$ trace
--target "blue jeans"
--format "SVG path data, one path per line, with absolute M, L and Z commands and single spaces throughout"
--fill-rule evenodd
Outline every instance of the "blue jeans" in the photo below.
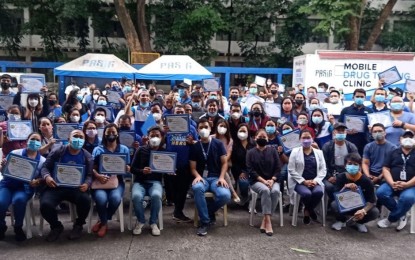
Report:
M 139 223 L 145 224 L 145 217 L 144 213 L 143 200 L 146 195 L 150 196 L 151 200 L 150 219 L 150 224 L 156 224 L 158 219 L 158 215 L 162 205 L 162 202 L 161 202 L 163 190 L 161 183 L 158 181 L 147 181 L 144 183 L 134 183 L 132 191 L 132 201 L 134 206 L 135 214 L 137 218 Z
M 118 208 L 122 200 L 124 192 L 125 186 L 124 182 L 120 180 L 118 187 L 114 189 L 109 189 L 93 190 L 92 195 L 95 201 L 98 214 L 101 223 L 106 224 L 112 217 Z
M 194 193 L 194 198 L 195 202 L 198 212 L 201 223 L 206 224 L 210 222 L 209 214 L 214 214 L 217 210 L 229 202 L 231 198 L 231 194 L 229 188 L 225 188 L 217 185 L 218 177 L 207 177 L 209 178 L 204 178 L 204 182 L 199 182 L 192 186 Z M 205 192 L 209 191 L 214 193 L 215 200 L 211 203 L 207 203 L 205 197 Z
M 33 192 L 23 189 L 13 189 L 9 188 L 4 185 L 0 184 L 0 227 L 6 225 L 5 219 L 8 208 L 13 203 L 13 209 L 15 221 L 14 227 L 22 227 L 25 214 L 27 201 L 33 196 Z
M 246 180 L 238 179 L 238 185 L 240 190 L 240 194 L 243 199 L 248 198 L 249 182 L 250 181 Z
M 402 191 L 394 191 L 391 186 L 387 183 L 383 183 L 377 190 L 376 195 L 377 193 L 378 200 L 381 204 L 385 206 L 390 212 L 389 216 L 388 218 L 390 222 L 396 222 L 407 213 L 415 202 L 415 187 L 411 187 Z M 399 196 L 398 201 L 395 200 L 394 196 Z

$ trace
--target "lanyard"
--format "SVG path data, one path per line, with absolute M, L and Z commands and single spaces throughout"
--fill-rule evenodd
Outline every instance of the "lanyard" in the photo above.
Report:
M 205 162 L 207 162 L 208 156 L 210 150 L 211 144 L 211 139 L 209 139 L 209 143 L 207 151 L 206 152 L 203 146 L 201 140 L 199 143 L 202 149 L 203 154 L 205 159 Z
M 403 168 L 400 174 L 400 179 L 404 181 L 406 181 L 407 178 L 406 173 L 406 164 L 408 159 L 409 161 L 410 155 L 406 158 L 405 157 L 402 153 L 401 156 L 403 160 L 404 164 L 403 163 Z

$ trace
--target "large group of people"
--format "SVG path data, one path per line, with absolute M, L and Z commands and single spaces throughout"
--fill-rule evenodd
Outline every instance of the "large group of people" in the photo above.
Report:
M 188 192 L 193 194 L 200 224 L 197 230 L 198 235 L 205 236 L 216 220 L 215 212 L 231 201 L 248 208 L 250 190 L 260 196 L 263 217 L 259 230 L 269 236 L 273 234 L 271 217 L 286 186 L 289 199 L 284 204 L 291 215 L 294 208 L 294 195 L 300 196 L 303 209 L 303 224 L 318 221 L 316 208 L 325 195 L 329 201 L 329 212 L 335 216 L 336 222 L 331 225 L 334 230 L 339 230 L 351 223 L 361 232 L 368 232 L 365 223 L 377 219 L 382 206 L 391 211 L 387 217 L 376 222 L 379 228 L 386 228 L 397 222 L 397 231 L 405 228 L 407 213 L 415 202 L 415 116 L 412 112 L 413 96 L 407 107 L 401 89 L 378 87 L 371 98 L 371 106 L 365 106 L 366 94 L 365 89 L 354 89 L 352 105 L 344 106 L 342 92 L 321 82 L 318 86 L 297 86 L 282 93 L 278 84 L 269 79 L 264 87 L 251 83 L 245 87 L 231 87 L 226 98 L 221 89 L 206 92 L 200 84 L 190 86 L 182 82 L 167 93 L 153 84 L 147 86 L 124 79 L 108 83 L 101 89 L 94 84 L 86 84 L 80 89 L 74 81 L 65 90 L 65 102 L 59 105 L 57 93 L 50 93 L 46 87 L 27 95 L 27 100 L 22 103 L 22 89 L 20 85 L 16 94 L 11 91 L 11 77 L 5 74 L 0 77 L 2 95 L 13 96 L 13 104 L 3 108 L 7 114 L 6 120 L 0 123 L 0 145 L 3 151 L 2 172 L 6 170 L 9 157 L 13 154 L 38 162 L 36 172 L 30 181 L 18 179 L 6 174 L 0 182 L 0 240 L 4 239 L 7 228 L 5 218 L 9 209 L 13 210 L 15 239 L 20 242 L 27 238 L 22 228 L 26 205 L 36 192 L 40 196 L 40 214 L 50 225 L 50 231 L 45 240 L 52 242 L 59 238 L 64 228 L 58 217 L 57 208 L 64 200 L 76 206 L 76 217 L 69 239 L 80 239 L 91 205 L 96 205 L 99 220 L 91 228 L 100 238 L 106 235 L 110 221 L 122 202 L 126 189 L 126 180 L 131 180 L 131 199 L 137 221 L 132 233 L 139 236 L 147 223 L 144 213 L 147 203 L 150 208 L 149 224 L 153 236 L 161 235 L 158 218 L 164 196 L 167 204 L 174 206 L 173 219 L 178 222 L 192 222 L 183 212 Z M 164 174 L 151 169 L 151 155 L 155 152 L 171 152 L 177 154 L 176 171 Z M 78 186 L 61 186 L 57 173 L 57 164 L 83 168 L 83 177 Z M 339 205 L 338 194 L 346 191 L 360 192 L 364 204 L 344 211 Z M 109 174 L 103 170 L 103 157 L 109 154 L 123 155 L 124 167 L 116 169 L 125 174 Z M 31 133 L 24 139 L 10 138 L 8 128 L 13 121 L 31 121 Z M 164 119 L 170 115 L 188 115 L 188 132 L 172 132 Z M 56 128 L 66 124 L 76 125 L 65 140 L 56 137 Z M 131 143 L 120 143 L 123 132 L 132 133 Z M 213 198 L 205 198 L 206 192 L 214 193 Z M 382 113 L 381 117 L 371 117 L 371 113 Z M 376 118 L 390 119 L 376 123 Z M 151 199 L 144 203 L 146 195 Z

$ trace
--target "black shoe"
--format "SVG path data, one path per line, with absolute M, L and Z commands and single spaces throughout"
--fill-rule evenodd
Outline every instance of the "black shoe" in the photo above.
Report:
M 75 240 L 81 238 L 82 234 L 83 227 L 79 225 L 74 224 L 73 228 L 68 237 L 69 240 Z
M 1 226 L 0 229 L 0 240 L 4 240 L 5 236 L 5 232 L 7 231 L 7 226 L 5 225 L 6 226 Z
M 60 235 L 63 231 L 63 226 L 58 226 L 60 227 L 57 227 L 53 229 L 51 229 L 51 230 L 46 238 L 46 241 L 51 242 L 56 241 L 59 237 Z
M 214 212 L 213 214 L 209 214 L 209 218 L 210 220 L 209 224 L 211 225 L 215 225 L 216 223 L 216 217 Z
M 22 228 L 23 227 L 15 227 L 14 229 L 15 235 L 15 239 L 17 242 L 21 242 L 26 240 L 27 238 Z
M 283 212 L 285 213 L 289 213 L 290 211 L 290 206 L 292 205 L 288 204 L 283 204 Z
M 311 223 L 311 219 L 310 216 L 304 216 L 303 219 L 303 223 L 307 225 Z
M 191 220 L 190 218 L 186 216 L 182 213 L 183 214 L 173 215 L 173 220 L 174 220 L 179 223 L 187 223 L 192 222 L 192 218 Z
M 197 235 L 200 236 L 205 236 L 207 235 L 208 227 L 209 229 L 209 224 L 206 224 L 202 223 L 199 227 L 197 231 Z
M 314 210 L 310 210 L 310 217 L 313 221 L 317 221 L 317 215 Z

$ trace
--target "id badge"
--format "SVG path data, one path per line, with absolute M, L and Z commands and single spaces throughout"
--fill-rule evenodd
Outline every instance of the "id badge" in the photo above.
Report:
M 203 171 L 203 176 L 201 177 L 207 178 L 208 174 L 207 164 L 206 166 L 205 164 L 205 167 Z
M 407 177 L 406 176 L 406 171 L 401 171 L 400 175 L 400 179 L 403 180 L 407 181 L 406 180 Z

